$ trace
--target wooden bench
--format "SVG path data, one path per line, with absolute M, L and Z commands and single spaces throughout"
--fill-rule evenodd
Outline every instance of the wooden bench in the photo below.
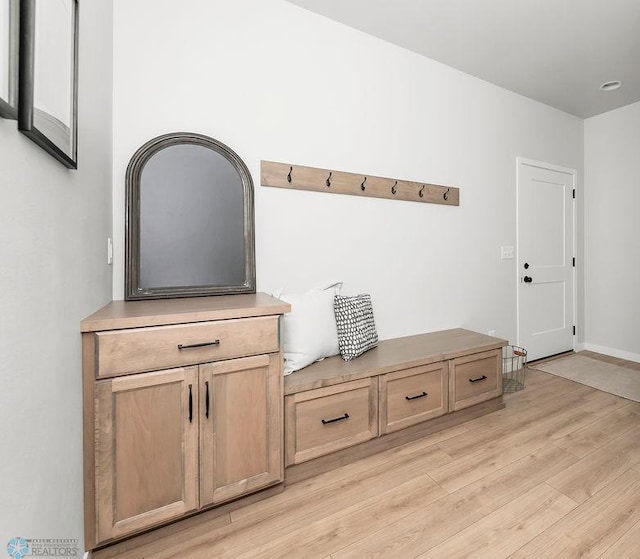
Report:
M 285 482 L 291 483 L 466 421 L 504 407 L 502 396 L 502 348 L 508 341 L 462 329 L 448 330 L 381 341 L 378 346 L 352 361 L 345 362 L 340 356 L 328 358 L 287 376 L 284 383 L 285 405 Z

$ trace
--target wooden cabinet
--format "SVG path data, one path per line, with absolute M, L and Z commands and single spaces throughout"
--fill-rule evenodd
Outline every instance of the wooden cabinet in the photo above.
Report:
M 501 350 L 495 350 L 486 352 L 473 354 L 451 360 L 450 365 L 450 382 L 449 387 L 452 411 L 459 410 L 502 395 Z
M 448 409 L 448 390 L 447 363 L 441 362 L 434 364 L 406 369 L 379 376 L 380 390 L 380 435 L 390 433 L 447 413 Z
M 468 411 L 467 417 L 497 409 L 502 403 L 501 349 L 507 341 L 461 329 L 454 329 L 381 341 L 378 346 L 354 360 L 345 362 L 339 356 L 327 358 L 285 378 L 285 402 L 286 466 L 295 466 L 357 445 L 384 448 L 383 441 L 373 441 L 377 437 L 399 440 L 402 436 L 401 431 L 424 424 L 441 416 L 493 400 L 497 401 Z
M 374 438 L 378 433 L 377 410 L 377 378 L 368 378 L 329 387 L 302 392 L 286 397 L 286 461 L 287 465 L 300 463 Z
M 85 486 L 85 539 L 88 550 L 283 481 L 283 381 L 278 319 L 290 306 L 263 294 L 220 297 L 112 303 L 83 322 Z

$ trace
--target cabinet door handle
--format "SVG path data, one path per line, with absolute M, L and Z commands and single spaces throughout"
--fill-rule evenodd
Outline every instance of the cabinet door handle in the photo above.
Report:
M 488 378 L 486 375 L 482 375 L 481 377 L 473 378 L 475 379 L 470 378 L 469 381 L 469 382 L 473 383 L 477 382 L 482 381 Z
M 344 415 L 336 418 L 328 419 L 322 419 L 322 424 L 328 424 L 349 419 L 349 414 L 345 412 Z
M 190 349 L 194 349 L 211 346 L 215 346 L 220 345 L 220 340 L 219 339 L 209 342 L 205 342 L 193 344 L 178 344 L 177 347 L 179 351 Z
M 205 380 L 205 414 L 206 418 L 209 418 L 210 402 L 209 386 L 209 382 Z
M 188 387 L 189 389 L 189 400 L 188 404 L 189 410 L 189 422 L 192 423 L 193 417 L 193 401 L 192 386 L 190 383 Z
M 405 396 L 405 399 L 409 401 L 412 400 L 419 399 L 428 396 L 428 393 L 425 391 L 421 392 L 423 393 L 417 395 L 411 396 Z

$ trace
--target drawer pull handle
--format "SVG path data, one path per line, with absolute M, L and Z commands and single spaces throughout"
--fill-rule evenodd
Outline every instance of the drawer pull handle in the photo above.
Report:
M 193 417 L 193 402 L 192 385 L 190 384 L 188 385 L 189 391 L 189 400 L 188 404 L 189 410 L 189 422 L 192 423 Z
M 210 404 L 209 383 L 208 381 L 205 381 L 205 414 L 206 418 L 209 418 Z
M 414 396 L 405 396 L 405 399 L 409 401 L 419 399 L 428 396 L 428 393 L 424 391 L 422 393 Z
M 344 415 L 336 418 L 326 420 L 324 419 L 321 420 L 324 425 L 344 420 L 349 419 L 349 415 L 348 413 L 344 413 Z
M 483 376 L 474 379 L 470 378 L 469 381 L 469 382 L 473 383 L 482 381 L 488 378 L 486 375 L 481 375 Z
M 215 346 L 220 345 L 220 340 L 218 339 L 213 341 L 200 343 L 183 345 L 184 344 L 178 344 L 177 346 L 178 350 L 182 351 L 183 350 L 200 348 L 210 346 Z

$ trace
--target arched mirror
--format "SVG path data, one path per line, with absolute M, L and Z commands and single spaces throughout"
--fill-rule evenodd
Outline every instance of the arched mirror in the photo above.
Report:
M 129 300 L 197 296 L 255 292 L 253 183 L 246 165 L 229 147 L 207 136 L 189 133 L 174 133 L 157 137 L 144 144 L 132 157 L 126 172 L 126 223 L 125 298 Z

